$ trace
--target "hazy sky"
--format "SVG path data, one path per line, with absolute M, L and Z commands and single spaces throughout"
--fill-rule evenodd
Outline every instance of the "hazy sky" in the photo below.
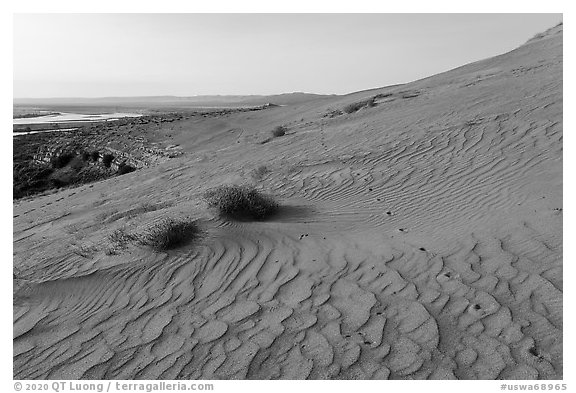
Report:
M 16 14 L 14 18 L 14 97 L 85 97 L 150 95 L 269 94 L 298 91 L 339 94 L 411 81 L 511 50 L 562 20 L 562 14 Z

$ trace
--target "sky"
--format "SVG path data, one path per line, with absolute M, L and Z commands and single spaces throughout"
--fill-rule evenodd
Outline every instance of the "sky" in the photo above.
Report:
M 532 37 L 562 21 L 562 14 L 14 14 L 13 75 L 14 98 L 144 96 L 171 95 L 175 96 L 273 94 L 301 91 L 322 94 L 341 94 L 412 81 L 512 50 Z

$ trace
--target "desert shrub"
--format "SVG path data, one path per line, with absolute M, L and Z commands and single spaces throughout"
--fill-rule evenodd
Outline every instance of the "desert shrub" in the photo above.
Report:
M 135 171 L 135 168 L 130 165 L 125 163 L 121 163 L 118 168 L 117 173 L 119 175 L 121 175 Z
M 372 98 L 377 99 L 388 98 L 394 95 L 391 93 L 380 93 L 376 95 Z
M 110 167 L 113 160 L 114 160 L 114 156 L 112 154 L 106 153 L 108 154 L 104 154 L 102 161 L 105 167 L 109 168 Z
M 64 167 L 76 156 L 72 153 L 68 152 L 63 152 L 56 156 L 51 158 L 51 166 L 56 169 L 59 169 Z
M 264 219 L 272 215 L 278 211 L 279 205 L 272 197 L 262 194 L 255 188 L 251 186 L 225 185 L 208 190 L 204 195 L 204 199 L 210 207 L 218 209 L 220 214 L 225 217 L 240 219 Z
M 342 115 L 344 112 L 342 110 L 336 109 L 330 109 L 324 114 L 324 118 L 325 117 L 333 118 Z
M 94 152 L 90 153 L 90 158 L 91 156 L 92 161 L 97 162 L 100 156 L 100 155 L 99 151 L 92 151 Z
M 271 132 L 274 137 L 280 137 L 285 135 L 287 131 L 287 128 L 283 126 L 276 126 Z
M 90 158 L 90 153 L 86 151 L 82 151 L 80 154 L 81 157 L 83 161 L 88 161 Z
M 353 113 L 365 107 L 372 107 L 376 105 L 375 103 L 375 99 L 373 96 L 372 98 L 354 103 L 348 105 L 343 108 L 343 111 L 349 114 Z
M 199 238 L 201 234 L 200 229 L 196 221 L 188 219 L 184 220 L 177 220 L 170 218 L 163 220 L 149 228 L 148 232 L 144 235 L 140 237 L 140 242 L 153 248 L 154 250 L 161 251 L 173 249 L 187 244 Z

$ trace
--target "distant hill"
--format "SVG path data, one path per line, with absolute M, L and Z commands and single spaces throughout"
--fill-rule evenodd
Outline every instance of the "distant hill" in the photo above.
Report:
M 335 95 L 322 95 L 298 92 L 273 95 L 211 95 L 184 97 L 170 96 L 115 97 L 89 98 L 17 98 L 13 100 L 14 105 L 25 106 L 104 106 L 141 107 L 196 107 L 219 106 L 251 106 L 262 105 L 268 103 L 279 105 L 290 105 L 297 104 L 329 98 L 336 97 Z

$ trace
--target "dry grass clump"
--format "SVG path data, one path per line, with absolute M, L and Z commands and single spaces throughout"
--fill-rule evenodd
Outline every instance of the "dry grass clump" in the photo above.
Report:
M 139 240 L 141 244 L 147 245 L 158 251 L 163 251 L 177 248 L 185 245 L 199 238 L 201 231 L 199 226 L 196 221 L 191 219 L 179 220 L 167 218 L 150 227 L 147 233 L 141 236 Z
M 276 213 L 279 209 L 279 204 L 271 197 L 262 193 L 252 186 L 226 185 L 214 188 L 209 190 L 204 194 L 204 198 L 209 206 L 218 209 L 221 216 L 236 219 L 254 219 L 259 220 L 267 218 Z
M 287 131 L 287 128 L 283 126 L 276 126 L 271 132 L 274 138 L 275 137 L 280 137 L 285 135 Z
M 343 111 L 349 114 L 353 113 L 365 107 L 373 107 L 376 105 L 375 101 L 375 97 L 372 97 L 372 98 L 354 103 L 348 105 L 343 108 Z
M 323 117 L 333 118 L 344 114 L 344 112 L 342 110 L 338 109 L 328 109 L 328 110 L 324 115 Z

